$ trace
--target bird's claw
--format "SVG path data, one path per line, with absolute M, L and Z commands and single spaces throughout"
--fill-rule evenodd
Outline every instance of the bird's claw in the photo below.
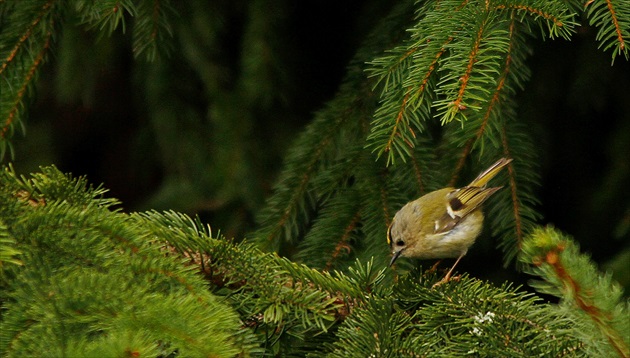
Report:
M 461 275 L 459 275 L 451 277 L 450 274 L 447 274 L 443 279 L 437 282 L 433 285 L 432 284 L 432 289 L 437 287 L 443 284 L 451 281 L 455 281 L 459 282 L 460 278 L 461 280 Z

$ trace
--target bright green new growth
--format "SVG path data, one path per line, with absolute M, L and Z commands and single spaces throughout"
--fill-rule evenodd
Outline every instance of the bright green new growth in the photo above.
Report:
M 207 290 L 207 285 L 191 266 L 185 265 L 182 256 L 175 254 L 132 216 L 111 209 L 118 201 L 102 197 L 105 189 L 88 187 L 86 180 L 67 177 L 54 168 L 46 168 L 31 179 L 20 178 L 9 168 L 3 168 L 0 178 L 0 220 L 6 224 L 2 233 L 14 238 L 14 249 L 19 253 L 20 265 L 7 265 L 3 262 L 1 299 L 3 308 L 0 333 L 0 349 L 4 356 L 18 357 L 29 356 L 150 356 L 167 355 L 177 352 L 186 356 L 214 356 L 229 357 L 253 351 L 253 335 L 242 328 L 235 310 Z

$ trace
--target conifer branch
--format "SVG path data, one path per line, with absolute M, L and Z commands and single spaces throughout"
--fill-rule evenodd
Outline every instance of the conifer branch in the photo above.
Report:
M 2 141 L 8 140 L 12 134 L 12 129 L 15 120 L 19 114 L 25 94 L 26 94 L 28 89 L 32 84 L 37 72 L 43 63 L 45 56 L 47 53 L 49 48 L 52 35 L 52 32 L 48 32 L 41 50 L 37 55 L 27 72 L 23 82 L 16 94 L 9 111 L 3 122 L 4 122 L 0 131 L 0 136 Z M 0 157 L 5 156 L 1 152 Z
M 428 41 L 420 44 L 414 44 L 413 48 L 407 51 L 399 58 L 387 58 L 375 60 L 372 65 L 387 69 L 384 73 L 380 70 L 376 69 L 371 70 L 373 77 L 378 76 L 377 83 L 384 82 L 382 93 L 384 103 L 376 112 L 373 120 L 371 133 L 368 137 L 368 143 L 372 142 L 372 152 L 377 152 L 377 158 L 387 152 L 387 165 L 394 164 L 396 157 L 400 157 L 404 160 L 412 153 L 408 150 L 414 147 L 417 140 L 417 136 L 411 125 L 421 132 L 425 131 L 422 122 L 426 121 L 417 115 L 424 116 L 430 104 L 431 82 L 436 75 L 439 62 L 446 51 L 446 46 L 454 39 L 450 36 L 439 48 L 435 49 L 427 45 Z M 418 84 L 404 85 L 409 79 L 400 78 L 401 73 L 391 73 L 395 71 L 405 73 L 412 63 L 402 64 L 413 61 L 412 54 L 419 53 L 424 57 L 431 50 L 436 51 L 433 60 L 423 67 L 413 69 L 413 76 L 422 76 Z M 387 136 L 386 144 L 381 148 L 375 145 Z M 397 86 L 406 86 L 401 91 Z M 393 60 L 396 66 L 388 64 Z M 403 93 L 402 98 L 396 98 Z M 388 118 L 394 118 L 393 122 Z
M 539 3 L 538 7 L 516 3 L 500 4 L 495 6 L 473 2 L 453 2 L 452 6 L 457 10 L 451 11 L 449 2 L 441 2 L 433 8 L 431 4 L 423 7 L 423 17 L 419 16 L 417 25 L 411 29 L 412 37 L 392 52 L 372 61 L 371 76 L 377 77 L 377 83 L 384 85 L 381 93 L 382 101 L 374 116 L 367 146 L 380 155 L 388 153 L 388 165 L 394 163 L 395 158 L 400 157 L 404 160 L 410 156 L 410 151 L 418 137 L 412 127 L 422 132 L 427 118 L 438 117 L 443 125 L 455 119 L 461 122 L 477 116 L 476 112 L 482 110 L 492 111 L 499 99 L 496 91 L 494 97 L 490 94 L 492 85 L 502 88 L 505 75 L 500 73 L 501 62 L 508 54 L 511 38 L 516 22 L 523 23 L 527 26 L 531 23 L 547 24 L 546 36 L 568 38 L 574 28 L 573 15 L 564 4 L 556 3 Z M 455 173 L 461 169 L 463 161 L 470 151 L 469 144 L 464 149 Z M 432 63 L 426 61 L 432 53 L 438 53 Z M 427 87 L 432 79 L 437 80 L 435 86 Z M 462 26 L 462 24 L 475 24 L 471 27 Z M 444 46 L 436 46 L 441 40 Z M 520 19 L 516 18 L 515 14 L 521 14 Z
M 0 66 L 0 74 L 2 74 L 6 69 L 13 61 L 20 50 L 24 49 L 25 42 L 30 38 L 34 30 L 46 15 L 48 15 L 54 1 L 51 0 L 44 4 L 39 14 L 25 30 L 23 34 L 8 55 L 3 61 L 2 66 Z
M 607 275 L 600 274 L 587 256 L 579 252 L 579 248 L 572 239 L 563 235 L 551 227 L 536 229 L 524 242 L 520 261 L 528 265 L 528 273 L 541 277 L 544 281 L 534 282 L 535 286 L 539 291 L 557 296 L 562 299 L 561 306 L 578 308 L 579 312 L 568 308 L 563 313 L 572 317 L 580 327 L 584 329 L 581 339 L 593 355 L 607 355 L 613 352 L 620 357 L 630 357 L 630 322 L 629 302 L 623 302 L 623 290 Z M 606 345 L 598 344 L 603 339 Z
M 630 57 L 630 51 L 626 43 L 630 40 L 630 4 L 625 1 L 604 0 L 606 1 L 589 1 L 585 4 L 586 12 L 590 24 L 599 28 L 595 39 L 600 42 L 599 47 L 604 49 L 605 51 L 611 48 L 615 48 L 612 53 L 612 60 L 614 64 L 615 56 L 623 54 L 627 61 Z
M 501 65 L 500 61 L 505 55 L 509 41 L 504 28 L 504 21 L 490 12 L 475 19 L 476 23 L 471 30 L 462 29 L 463 35 L 450 47 L 451 55 L 445 61 L 442 67 L 444 74 L 439 83 L 436 92 L 440 98 L 434 105 L 438 117 L 443 125 L 456 119 L 461 122 L 468 119 L 467 112 L 480 110 L 487 103 L 490 86 L 494 84 Z
M 618 45 L 622 53 L 625 49 L 625 42 L 620 25 L 618 19 L 614 6 L 611 0 L 606 0 L 608 11 L 609 9 L 612 25 L 614 26 L 616 35 L 618 35 L 617 36 Z
M 519 12 L 523 12 L 527 14 L 531 15 L 535 17 L 541 17 L 546 20 L 550 21 L 555 26 L 559 27 L 563 27 L 564 25 L 563 21 L 553 14 L 552 14 L 545 10 L 531 6 L 520 4 L 512 4 L 508 5 L 498 5 L 496 8 L 500 10 L 505 9 L 514 9 Z
M 539 303 L 536 298 L 519 292 L 508 285 L 497 288 L 463 277 L 461 281 L 441 290 L 429 289 L 433 278 L 423 277 L 419 283 L 417 277 L 406 277 L 402 278 L 393 288 L 393 292 L 385 290 L 355 309 L 355 313 L 340 325 L 338 332 L 338 340 L 326 345 L 326 351 L 320 355 L 336 357 L 381 355 L 402 356 L 430 356 L 438 352 L 445 356 L 455 356 L 463 354 L 474 354 L 482 356 L 533 355 L 571 356 L 581 349 L 580 342 L 565 330 L 571 325 L 549 306 Z
M 0 34 L 0 45 L 10 43 L 4 52 L 0 46 L 0 56 L 2 60 L 0 67 L 0 73 L 3 79 L 0 83 L 0 158 L 4 158 L 7 147 L 13 156 L 11 142 L 16 124 L 21 124 L 21 115 L 24 109 L 24 103 L 29 89 L 33 87 L 34 80 L 45 60 L 56 32 L 55 28 L 58 21 L 55 17 L 57 11 L 54 0 L 43 2 L 36 2 L 25 4 L 23 9 L 14 13 L 6 14 L 8 24 Z
M 325 266 L 323 270 L 327 272 L 331 270 L 335 260 L 341 255 L 343 250 L 347 251 L 346 254 L 351 254 L 352 249 L 349 243 L 350 239 L 350 235 L 352 231 L 356 229 L 357 225 L 360 221 L 360 214 L 358 211 L 355 215 L 344 229 L 342 235 L 339 239 L 330 257 Z
M 21 252 L 15 248 L 16 244 L 15 240 L 12 238 L 8 228 L 4 223 L 2 219 L 0 219 L 0 276 L 4 273 L 5 267 L 10 264 L 15 265 L 22 265 L 23 263 L 18 258 Z
M 338 319 L 342 319 L 351 312 L 344 308 L 351 307 L 354 301 L 361 298 L 361 288 L 346 280 L 343 275 L 337 272 L 330 273 L 322 272 L 291 262 L 272 253 L 263 253 L 250 244 L 236 244 L 220 237 L 214 238 L 209 230 L 184 215 L 172 212 L 161 213 L 152 212 L 141 215 L 137 218 L 159 238 L 168 238 L 167 243 L 187 256 L 196 266 L 205 267 L 204 272 L 210 281 L 220 288 L 228 288 L 231 292 L 231 299 L 243 309 L 247 319 L 258 321 L 260 325 L 273 325 L 272 331 L 283 326 L 289 327 L 296 324 L 306 331 L 315 329 L 325 331 Z
M 108 209 L 116 200 L 102 197 L 104 189 L 88 186 L 86 179 L 67 177 L 51 166 L 29 178 L 20 177 L 9 167 L 0 171 L 0 222 L 7 223 L 8 229 L 21 253 L 22 264 L 3 267 L 1 300 L 3 308 L 0 348 L 5 354 L 20 356 L 99 356 L 104 351 L 125 348 L 129 354 L 145 355 L 174 354 L 226 357 L 255 351 L 256 340 L 253 334 L 240 325 L 236 312 L 209 292 L 201 276 L 181 264 L 181 258 L 166 250 L 128 215 Z
M 125 15 L 137 16 L 137 8 L 131 0 L 102 0 L 91 2 L 81 2 L 77 3 L 77 11 L 84 24 L 91 28 L 95 28 L 102 32 L 109 34 L 113 33 L 120 25 L 124 34 L 126 31 Z
M 316 164 L 320 161 L 325 150 L 333 137 L 337 127 L 333 126 L 320 141 L 317 142 L 311 153 L 304 156 L 293 158 L 289 158 L 288 161 L 300 166 L 302 170 L 298 173 L 292 173 L 293 175 L 298 174 L 293 179 L 296 183 L 282 189 L 282 192 L 290 195 L 286 199 L 280 200 L 281 207 L 275 209 L 280 216 L 272 222 L 265 223 L 267 227 L 263 236 L 262 231 L 259 231 L 258 240 L 264 247 L 273 247 L 276 251 L 279 247 L 278 239 L 281 233 L 294 225 L 288 222 L 298 214 L 298 210 L 306 210 L 301 207 L 306 196 L 309 182 L 312 178 L 316 169 Z M 282 186 L 286 186 L 290 183 L 286 180 L 280 182 Z M 340 120 L 335 123 L 340 124 Z M 275 189 L 279 191 L 280 187 Z
M 524 232 L 522 225 L 522 219 L 520 207 L 520 202 L 518 198 L 518 193 L 519 193 L 516 180 L 516 176 L 514 170 L 514 165 L 510 162 L 507 166 L 509 181 L 510 194 L 513 210 L 515 234 L 516 238 L 516 248 L 521 251 Z M 507 158 L 511 158 L 510 148 L 506 140 L 507 136 L 504 127 L 502 138 L 503 150 L 504 154 Z
M 470 81 L 473 68 L 474 64 L 480 60 L 477 57 L 480 50 L 481 41 L 486 27 L 487 23 L 484 22 L 478 29 L 473 43 L 472 48 L 468 56 L 468 62 L 466 66 L 465 70 L 463 74 L 459 80 L 461 84 L 457 92 L 457 96 L 451 104 L 451 108 L 458 110 L 456 111 L 462 110 L 467 108 L 467 106 L 463 104 L 464 94 L 466 93 L 469 81 Z M 449 123 L 451 120 L 442 120 Z
M 294 256 L 296 260 L 313 268 L 323 268 L 326 272 L 339 266 L 343 267 L 355 253 L 357 237 L 357 227 L 360 217 L 361 206 L 358 193 L 354 188 L 346 188 L 341 190 L 323 204 L 313 225 L 300 244 L 298 253 Z
M 133 53 L 136 58 L 143 56 L 149 61 L 154 61 L 161 49 L 165 53 L 170 50 L 170 39 L 173 35 L 173 31 L 171 25 L 172 17 L 175 12 L 171 6 L 170 1 L 166 0 L 152 0 L 150 1 L 141 1 L 137 7 L 137 15 L 134 23 L 133 44 Z
M 423 183 L 423 170 L 421 169 L 417 159 L 414 155 L 410 160 L 413 170 L 415 180 L 417 185 L 418 193 L 422 194 L 425 193 L 425 186 Z

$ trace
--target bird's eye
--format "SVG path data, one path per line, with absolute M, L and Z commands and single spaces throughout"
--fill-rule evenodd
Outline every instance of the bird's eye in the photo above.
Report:
M 404 246 L 405 244 L 403 240 L 397 240 L 395 244 L 397 245 L 395 246 Z

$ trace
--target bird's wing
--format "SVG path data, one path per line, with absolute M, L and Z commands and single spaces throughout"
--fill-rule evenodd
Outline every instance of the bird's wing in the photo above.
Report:
M 444 233 L 449 231 L 456 227 L 459 222 L 468 215 L 478 209 L 482 203 L 498 190 L 502 187 L 483 188 L 479 187 L 465 187 L 453 191 L 447 195 L 446 213 L 435 222 L 435 233 Z

